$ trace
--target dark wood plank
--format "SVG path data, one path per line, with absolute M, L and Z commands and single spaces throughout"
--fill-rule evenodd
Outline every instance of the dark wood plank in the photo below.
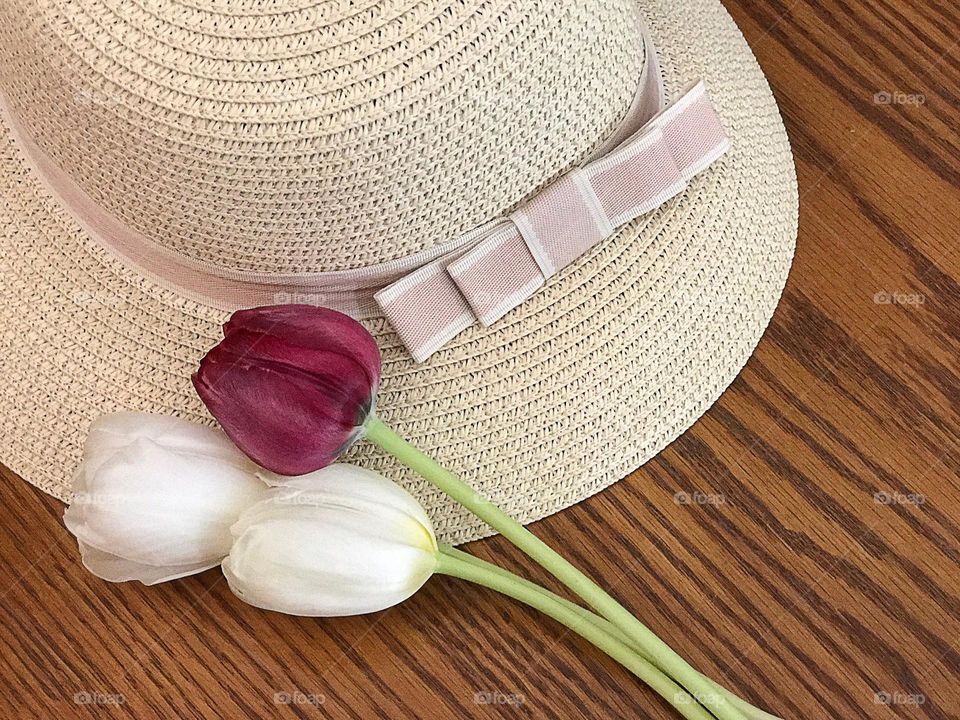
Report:
M 784 300 L 758 352 L 719 403 L 666 452 L 612 489 L 538 524 L 535 530 L 564 548 L 694 664 L 757 703 L 791 718 L 960 718 L 960 383 L 957 358 L 960 350 L 960 157 L 958 9 L 947 0 L 910 4 L 889 0 L 726 0 L 771 80 L 794 144 L 802 196 L 799 250 Z M 2 481 L 0 659 L 4 717 L 91 717 L 111 713 L 140 718 L 275 717 L 392 717 L 671 718 L 671 710 L 621 669 L 557 626 L 496 595 L 446 579 L 434 579 L 410 603 L 375 616 L 329 621 L 283 617 L 250 609 L 232 597 L 217 571 L 157 588 L 107 585 L 86 574 L 60 521 L 61 505 L 4 472 Z M 518 567 L 528 565 L 496 537 L 470 546 L 476 554 Z M 878 93 L 902 93 L 916 101 L 883 103 Z

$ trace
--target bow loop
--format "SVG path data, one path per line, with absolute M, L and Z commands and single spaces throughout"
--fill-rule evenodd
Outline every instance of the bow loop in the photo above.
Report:
M 515 223 L 506 220 L 501 227 L 458 260 L 448 266 L 448 272 L 481 323 L 487 327 L 528 298 L 544 284 L 545 276 L 537 260 Z

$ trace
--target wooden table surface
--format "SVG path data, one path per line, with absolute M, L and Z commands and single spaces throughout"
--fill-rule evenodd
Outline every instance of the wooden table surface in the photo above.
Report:
M 754 358 L 714 408 L 658 458 L 606 492 L 535 525 L 534 530 L 562 547 L 693 664 L 754 702 L 788 718 L 960 718 L 960 284 L 959 7 L 950 0 L 725 0 L 770 78 L 793 142 L 802 194 L 798 255 L 781 305 Z M 673 718 L 672 710 L 625 671 L 558 626 L 495 594 L 439 577 L 405 605 L 373 616 L 331 621 L 292 618 L 255 610 L 234 599 L 218 571 L 155 588 L 102 583 L 80 568 L 74 543 L 61 526 L 62 505 L 4 473 L 0 530 L 3 611 L 0 615 L 0 718 L 173 717 L 487 718 Z M 467 548 L 485 558 L 523 565 L 503 540 L 489 539 Z

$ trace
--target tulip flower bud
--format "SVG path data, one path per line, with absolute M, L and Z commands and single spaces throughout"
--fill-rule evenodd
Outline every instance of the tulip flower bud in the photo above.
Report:
M 361 614 L 381 610 L 394 605 L 414 594 L 434 572 L 437 560 L 438 546 L 430 521 L 420 504 L 407 492 L 376 473 L 352 465 L 337 464 L 298 478 L 276 478 L 281 484 L 271 489 L 268 497 L 246 510 L 232 529 L 235 541 L 221 567 L 233 592 L 246 602 L 258 607 L 296 615 L 328 617 Z
M 224 339 L 204 357 L 192 379 L 198 394 L 235 444 L 259 465 L 286 476 L 305 474 L 330 464 L 361 436 L 364 424 L 373 409 L 380 376 L 380 354 L 374 339 L 362 325 L 344 314 L 329 309 L 304 305 L 280 305 L 237 311 L 224 326 Z
M 113 582 L 138 580 L 148 585 L 188 575 L 216 566 L 228 552 L 232 541 L 230 527 L 242 512 L 266 494 L 269 487 L 255 476 L 258 469 L 220 431 L 171 417 L 141 413 L 118 413 L 102 416 L 92 424 L 84 449 L 84 457 L 74 477 L 74 498 L 63 516 L 67 528 L 77 537 L 84 565 L 97 576 Z

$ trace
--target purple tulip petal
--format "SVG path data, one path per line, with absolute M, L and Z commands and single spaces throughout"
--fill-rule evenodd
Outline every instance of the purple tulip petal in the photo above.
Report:
M 198 394 L 235 444 L 257 463 L 274 472 L 292 476 L 307 473 L 330 464 L 353 443 L 371 410 L 380 372 L 380 360 L 375 341 L 359 323 L 338 312 L 312 306 L 288 305 L 238 311 L 224 326 L 225 338 L 204 357 L 192 379 Z
M 364 418 L 368 411 L 373 389 L 364 369 L 350 358 L 337 352 L 320 349 L 310 349 L 288 344 L 282 339 L 273 336 L 254 333 L 244 330 L 235 330 L 228 339 L 212 350 L 203 362 L 215 364 L 218 376 L 242 373 L 254 373 L 260 382 L 279 373 L 299 377 L 313 392 L 326 397 L 331 415 L 342 423 L 353 425 Z
M 338 352 L 350 358 L 366 370 L 369 381 L 374 385 L 378 384 L 381 370 L 381 356 L 376 342 L 365 328 L 347 315 L 328 308 L 291 304 L 259 307 L 235 312 L 224 326 L 225 338 L 236 331 L 243 330 L 280 337 L 285 343 L 307 349 L 320 349 L 332 352 Z

